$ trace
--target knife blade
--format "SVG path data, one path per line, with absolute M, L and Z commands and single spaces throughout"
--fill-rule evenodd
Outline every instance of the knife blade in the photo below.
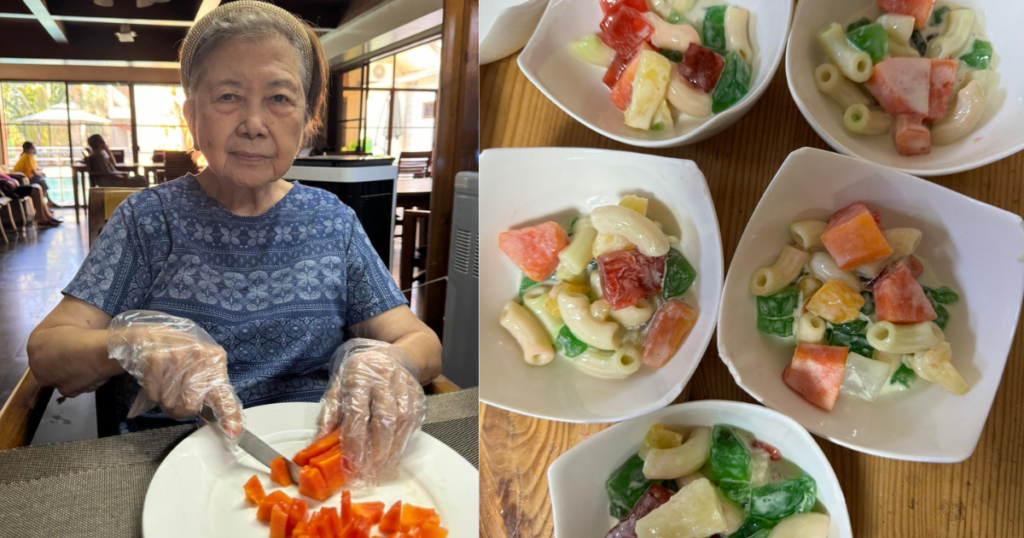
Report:
M 293 482 L 298 484 L 300 467 L 289 459 L 281 454 L 257 436 L 243 428 L 238 444 L 241 449 L 269 468 L 271 462 L 279 457 L 283 457 L 290 476 Z M 217 419 L 212 409 L 208 406 L 204 404 L 199 413 L 200 418 L 206 423 L 216 425 Z

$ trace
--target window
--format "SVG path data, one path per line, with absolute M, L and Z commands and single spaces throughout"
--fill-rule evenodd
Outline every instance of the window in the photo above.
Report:
M 397 156 L 404 151 L 432 151 L 435 135 L 435 110 L 438 94 L 441 41 L 436 40 L 381 58 L 337 76 L 341 87 L 336 105 L 338 144 L 343 151 Z
M 144 165 L 153 164 L 153 153 L 160 150 L 186 151 L 192 148 L 192 140 L 183 116 L 184 92 L 180 85 L 168 85 L 136 84 L 134 88 L 136 103 L 142 105 L 136 107 L 136 122 L 139 153 L 139 163 Z

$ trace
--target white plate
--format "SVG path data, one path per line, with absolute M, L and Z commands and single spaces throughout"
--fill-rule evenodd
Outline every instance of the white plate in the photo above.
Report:
M 1024 230 L 1020 217 L 929 182 L 880 166 L 829 152 L 805 148 L 789 155 L 762 197 L 738 244 L 725 285 L 719 323 L 718 344 L 720 355 L 739 385 L 757 400 L 791 417 L 811 431 L 843 446 L 878 456 L 916 461 L 955 462 L 968 458 L 976 446 L 1004 370 L 1024 296 Z M 756 302 L 748 287 L 754 270 L 773 264 L 784 244 L 790 243 L 789 225 L 797 219 L 827 219 L 834 211 L 860 200 L 881 213 L 885 227 L 909 226 L 922 230 L 924 238 L 915 254 L 931 267 L 940 281 L 956 291 L 962 300 L 949 308 L 950 317 L 945 334 L 953 349 L 953 363 L 971 387 L 965 396 L 954 396 L 920 378 L 909 392 L 884 395 L 872 403 L 841 393 L 832 412 L 826 412 L 802 399 L 782 382 L 781 374 L 792 357 L 795 343 L 759 333 L 756 328 Z
M 1024 2 L 1017 0 L 956 0 L 953 4 L 976 9 L 999 62 L 996 69 L 1000 76 L 999 87 L 989 99 L 979 126 L 965 138 L 947 146 L 933 146 L 930 155 L 906 157 L 897 154 L 891 135 L 860 136 L 849 133 L 843 125 L 843 110 L 829 98 L 817 90 L 814 83 L 813 72 L 826 58 L 816 38 L 816 32 L 833 22 L 844 23 L 862 14 L 872 19 L 883 13 L 875 7 L 875 0 L 842 1 L 828 0 L 801 0 L 798 4 L 786 54 L 786 74 L 792 97 L 808 122 L 821 137 L 839 152 L 919 176 L 931 176 L 971 170 L 996 161 L 1024 149 L 1024 130 L 1020 127 L 1024 119 L 1024 56 L 1019 53 L 1024 47 L 1024 34 L 1019 23 L 1024 17 Z
M 623 113 L 609 100 L 610 90 L 601 82 L 606 70 L 583 61 L 571 52 L 569 44 L 582 36 L 598 32 L 603 16 L 599 0 L 551 0 L 538 26 L 517 60 L 521 70 L 536 87 L 565 112 L 599 134 L 629 145 L 645 147 L 675 147 L 697 142 L 718 133 L 739 120 L 754 104 L 767 88 L 782 60 L 792 12 L 792 0 L 728 0 L 729 4 L 750 10 L 751 44 L 755 53 L 750 91 L 739 103 L 702 123 L 687 122 L 659 132 L 637 130 L 625 126 Z
M 515 52 L 524 46 L 537 26 L 548 0 L 480 0 L 479 33 L 479 64 L 483 65 L 499 60 Z
M 750 432 L 757 438 L 779 449 L 784 457 L 796 464 L 816 481 L 818 499 L 832 519 L 827 538 L 852 538 L 853 534 L 844 496 L 833 469 L 813 438 L 795 421 L 779 413 L 763 407 L 739 402 L 707 400 L 678 404 L 614 426 L 591 437 L 560 456 L 549 468 L 548 477 L 556 537 L 604 536 L 616 522 L 609 514 L 609 502 L 604 485 L 611 473 L 626 460 L 637 453 L 650 426 L 658 423 L 680 426 L 712 426 L 716 424 L 727 424 Z
M 254 474 L 259 475 L 267 492 L 280 487 L 270 481 L 267 468 L 245 453 L 233 453 L 225 448 L 222 436 L 212 428 L 203 427 L 176 446 L 162 463 L 153 478 L 146 496 L 143 512 L 143 533 L 146 538 L 222 538 L 265 537 L 269 526 L 255 519 L 255 508 L 245 500 L 242 485 Z M 478 472 L 468 461 L 438 440 L 422 432 L 415 436 L 403 460 L 398 479 L 369 490 L 352 491 L 352 502 L 383 501 L 388 506 L 398 500 L 436 509 L 452 538 L 478 536 Z M 281 403 L 245 409 L 247 428 L 283 454 L 290 456 L 310 443 L 319 407 L 315 403 Z M 341 490 L 322 503 L 305 497 L 311 511 L 324 506 L 340 506 Z M 298 496 L 297 485 L 284 489 L 290 497 Z
M 542 148 L 534 149 L 490 149 L 481 154 L 481 175 L 487 186 L 481 190 L 480 235 L 480 355 L 481 359 L 480 398 L 486 403 L 531 416 L 577 423 L 612 422 L 648 413 L 673 401 L 693 374 L 710 341 L 716 322 L 723 272 L 721 241 L 716 214 L 704 176 L 693 162 L 625 152 L 570 148 Z M 603 205 L 616 204 L 623 195 L 633 193 L 651 198 L 650 216 L 663 223 L 667 232 L 680 237 L 684 254 L 697 271 L 696 281 L 682 298 L 699 313 L 698 321 L 677 354 L 658 371 L 644 366 L 639 372 L 623 380 L 598 379 L 579 370 L 562 357 L 543 367 L 528 366 L 515 339 L 498 323 L 503 304 L 516 297 L 522 272 L 497 248 L 498 236 L 503 231 L 551 220 L 561 221 Z

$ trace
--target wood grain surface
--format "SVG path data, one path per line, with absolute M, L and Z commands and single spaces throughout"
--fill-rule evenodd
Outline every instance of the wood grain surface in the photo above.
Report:
M 861 454 L 816 437 L 839 477 L 849 508 L 856 538 L 957 537 L 1024 538 L 1024 334 L 1019 325 L 1007 366 L 977 449 L 971 458 L 959 464 L 928 464 L 897 461 Z M 640 152 L 694 160 L 706 176 L 720 221 L 726 268 L 750 216 L 781 163 L 793 151 L 806 146 L 829 149 L 807 123 L 791 99 L 782 67 L 759 102 L 736 124 L 709 140 L 690 146 L 658 150 L 631 147 L 606 138 L 578 123 L 542 95 L 521 73 L 513 56 L 481 68 L 481 148 L 558 146 L 589 147 Z M 575 425 L 534 419 L 480 404 L 480 442 L 481 536 L 492 538 L 536 538 L 554 535 L 546 469 L 559 455 L 607 425 Z M 934 182 L 1016 214 L 1023 214 L 1024 152 L 967 173 L 934 178 Z M 704 399 L 754 401 L 735 384 L 719 357 L 714 338 L 695 374 L 677 402 Z

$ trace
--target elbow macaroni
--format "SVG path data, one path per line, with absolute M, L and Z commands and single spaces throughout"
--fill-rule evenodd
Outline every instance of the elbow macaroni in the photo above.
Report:
M 831 63 L 821 64 L 815 71 L 814 78 L 817 89 L 831 98 L 845 111 L 854 104 L 869 105 L 873 102 L 863 91 L 840 73 L 838 68 Z
M 631 209 L 615 205 L 597 207 L 591 214 L 591 221 L 598 232 L 602 234 L 613 234 L 623 236 L 643 254 L 652 257 L 664 256 L 668 253 L 669 243 L 665 235 L 656 224 L 646 217 Z
M 827 282 L 830 280 L 840 280 L 852 290 L 856 292 L 862 291 L 863 287 L 860 281 L 856 276 L 849 272 L 841 270 L 833 259 L 827 252 L 820 251 L 814 253 L 810 256 L 809 265 L 810 272 L 822 282 Z
M 869 108 L 862 104 L 855 104 L 846 109 L 843 118 L 845 127 L 850 131 L 856 134 L 872 136 L 884 134 L 888 133 L 895 122 L 893 118 L 883 110 L 875 107 Z
M 617 310 L 610 310 L 611 318 L 624 327 L 629 328 L 635 328 L 640 326 L 647 322 L 653 314 L 653 309 L 649 302 L 645 299 L 640 299 L 635 305 Z
M 549 334 L 552 341 L 555 341 L 561 329 L 565 324 L 562 319 L 552 313 L 547 309 L 546 304 L 551 288 L 550 286 L 534 286 L 525 293 L 523 297 L 523 306 L 536 317 Z
M 947 16 L 947 24 L 946 31 L 940 36 L 935 38 L 928 44 L 927 55 L 931 58 L 952 58 L 957 56 L 967 43 L 971 35 L 975 17 L 972 9 L 957 9 L 951 11 Z
M 750 287 L 753 294 L 760 296 L 770 295 L 785 287 L 796 278 L 808 258 L 808 253 L 786 244 L 782 250 L 779 257 L 773 266 L 757 270 L 752 277 Z
M 593 243 L 598 233 L 588 218 L 579 218 L 574 225 L 572 238 L 569 245 L 560 251 L 558 255 L 560 261 L 559 270 L 565 269 L 565 275 L 579 275 L 583 273 L 593 258 Z
M 590 304 L 589 310 L 591 317 L 599 321 L 607 321 L 609 318 L 612 312 L 610 304 L 606 301 L 602 299 L 599 299 Z
M 818 36 L 820 44 L 829 58 L 849 80 L 860 83 L 869 79 L 873 71 L 873 66 L 870 55 L 855 48 L 847 41 L 845 32 L 839 24 L 834 23 L 819 32 Z
M 701 44 L 700 37 L 695 29 L 689 24 L 673 24 L 669 23 L 656 13 L 647 12 L 642 15 L 646 21 L 654 28 L 650 37 L 653 44 L 660 49 L 685 52 L 691 43 Z
M 912 35 L 914 29 L 915 19 L 913 16 L 887 13 L 879 17 L 876 22 L 882 25 L 891 41 L 890 42 L 894 41 L 906 45 L 909 41 Z
M 790 227 L 790 232 L 794 241 L 799 248 L 806 251 L 815 248 L 823 248 L 823 244 L 821 240 L 821 235 L 827 227 L 827 222 L 812 220 L 794 222 Z
M 576 358 L 573 363 L 576 367 L 593 376 L 610 379 L 620 379 L 628 376 L 638 371 L 642 363 L 642 353 L 638 347 L 631 345 L 626 345 L 614 351 L 602 351 L 589 348 Z
M 673 71 L 666 97 L 669 103 L 685 115 L 693 118 L 702 119 L 710 117 L 712 113 L 712 96 L 693 88 L 681 78 L 677 71 Z
M 871 325 L 868 329 L 866 335 L 869 344 L 875 349 L 888 353 L 907 354 L 926 350 L 939 343 L 944 342 L 944 335 L 941 329 L 933 322 L 927 322 L 912 324 L 898 324 L 882 321 Z
M 932 125 L 931 134 L 931 141 L 933 145 L 946 145 L 965 137 L 979 122 L 983 113 L 985 104 L 985 94 L 981 84 L 976 80 L 970 82 L 962 89 L 958 93 L 955 107 L 951 114 Z
M 603 298 L 603 290 L 599 271 L 596 270 L 591 272 L 590 277 L 590 282 L 591 292 L 596 298 L 601 299 Z
M 726 43 L 726 50 L 732 51 L 736 51 L 744 61 L 748 65 L 752 63 L 754 54 L 750 42 L 748 35 L 748 29 L 749 13 L 746 9 L 730 6 L 726 10 L 724 18 L 725 39 Z
M 799 318 L 797 328 L 796 335 L 798 342 L 804 342 L 817 344 L 821 344 L 824 340 L 826 328 L 824 320 L 818 316 L 810 312 L 806 312 Z
M 622 343 L 621 339 L 622 333 L 621 328 L 617 323 L 609 321 L 600 321 L 591 316 L 589 299 L 584 295 L 572 292 L 566 292 L 558 295 L 558 305 L 564 322 L 578 339 L 590 346 L 605 350 L 616 350 Z
M 525 361 L 529 364 L 538 366 L 548 364 L 554 357 L 554 348 L 543 329 L 534 317 L 524 308 L 514 301 L 510 301 L 503 308 L 500 319 L 500 324 L 512 334 L 522 349 Z

